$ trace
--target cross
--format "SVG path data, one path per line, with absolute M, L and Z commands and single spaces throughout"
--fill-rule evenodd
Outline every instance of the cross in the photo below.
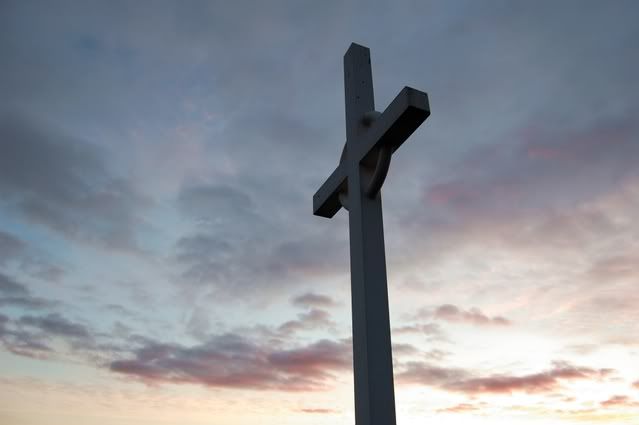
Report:
M 421 124 L 430 114 L 427 94 L 408 87 L 403 88 L 383 113 L 375 111 L 369 48 L 352 43 L 344 57 L 346 140 L 339 165 L 312 198 L 314 215 L 331 218 L 343 207 L 349 212 L 349 221 L 353 349 L 356 425 L 396 425 L 392 357 L 383 230 L 382 206 L 380 190 L 388 171 L 392 154 Z

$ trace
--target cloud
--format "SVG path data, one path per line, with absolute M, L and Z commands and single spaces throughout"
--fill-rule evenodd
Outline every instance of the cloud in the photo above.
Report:
M 8 326 L 14 324 L 8 316 L 0 314 L 0 342 L 8 351 L 17 355 L 36 358 L 42 358 L 53 351 L 51 348 L 42 342 L 40 338 L 30 333 L 17 329 L 13 329 Z
M 569 364 L 560 362 L 555 364 L 553 368 L 543 372 L 528 375 L 514 376 L 498 375 L 482 378 L 473 378 L 451 382 L 445 385 L 445 389 L 471 394 L 510 394 L 514 392 L 535 393 L 551 392 L 557 390 L 560 386 L 562 381 L 577 380 L 585 380 L 600 379 L 609 375 L 613 371 L 610 369 L 595 369 L 584 367 L 576 367 Z
M 572 129 L 551 126 L 541 129 L 516 131 L 494 145 L 485 145 L 467 152 L 453 172 L 456 177 L 423 187 L 425 209 L 415 208 L 400 214 L 399 226 L 413 234 L 429 234 L 429 238 L 417 239 L 406 253 L 405 265 L 415 273 L 451 275 L 447 270 L 472 270 L 476 282 L 460 292 L 455 289 L 460 278 L 448 278 L 448 287 L 437 292 L 461 298 L 453 303 L 460 312 L 446 316 L 471 323 L 473 310 L 462 308 L 464 303 L 486 302 L 497 306 L 506 320 L 517 321 L 516 315 L 524 314 L 531 320 L 554 317 L 566 319 L 560 327 L 550 322 L 548 329 L 562 337 L 572 331 L 603 342 L 611 328 L 622 334 L 632 334 L 637 301 L 632 292 L 633 276 L 637 275 L 637 229 L 635 217 L 639 214 L 639 176 L 633 164 L 639 159 L 638 145 L 635 141 L 639 130 L 625 112 L 615 117 L 581 123 Z M 556 158 L 530 157 L 527 148 L 544 144 L 554 146 L 566 153 Z M 610 312 L 609 319 L 620 325 L 612 327 L 583 326 L 603 310 Z M 476 323 L 492 323 L 477 316 Z M 490 319 L 487 312 L 475 311 Z
M 429 360 L 438 361 L 440 361 L 449 356 L 451 353 L 447 351 L 437 349 L 433 349 L 424 353 L 424 357 Z
M 315 307 L 323 308 L 335 306 L 337 303 L 330 297 L 326 295 L 318 294 L 311 292 L 309 292 L 304 294 L 296 296 L 291 301 L 293 305 L 298 306 L 310 308 Z
M 84 241 L 112 249 L 138 250 L 137 229 L 143 222 L 138 213 L 148 201 L 139 195 L 128 182 L 111 174 L 108 169 L 104 153 L 94 145 L 79 141 L 18 114 L 0 113 L 0 190 L 4 192 L 3 203 L 5 207 L 16 208 L 23 218 L 42 225 L 71 239 Z
M 494 375 L 486 377 L 478 377 L 475 372 L 463 369 L 442 367 L 426 362 L 419 362 L 411 361 L 401 365 L 401 371 L 397 375 L 398 382 L 402 384 L 416 384 L 436 387 L 447 391 L 464 393 L 469 395 L 488 394 L 508 394 L 519 392 L 532 394 L 537 393 L 548 393 L 561 389 L 561 383 L 565 381 L 584 380 L 599 380 L 610 376 L 614 371 L 613 369 L 581 367 L 574 366 L 566 362 L 555 362 L 552 368 L 542 372 L 525 375 Z
M 600 241 L 622 233 L 630 227 L 627 222 L 616 217 L 618 212 L 623 216 L 636 214 L 636 184 L 639 174 L 634 166 L 639 158 L 639 146 L 635 141 L 639 130 L 632 110 L 580 124 L 566 129 L 559 124 L 541 126 L 535 123 L 502 135 L 495 143 L 480 145 L 461 154 L 450 171 L 440 173 L 440 181 L 426 184 L 422 189 L 422 209 L 413 204 L 400 215 L 398 221 L 401 228 L 412 234 L 429 233 L 432 237 L 418 242 L 406 253 L 421 257 L 427 255 L 431 264 L 450 258 L 446 253 L 458 253 L 468 246 L 492 247 L 513 253 L 536 253 L 547 257 L 551 253 L 563 254 L 573 248 L 593 246 Z M 620 259 L 618 263 L 610 265 L 627 272 L 629 259 Z M 541 156 L 536 152 L 558 151 L 562 154 Z M 615 193 L 629 197 L 625 202 L 613 199 Z M 602 205 L 600 201 L 607 197 L 610 205 Z
M 639 407 L 639 401 L 634 401 L 629 397 L 625 395 L 615 395 L 600 403 L 601 407 L 607 408 L 624 407 Z
M 31 276 L 48 281 L 57 281 L 65 273 L 64 269 L 43 259 L 41 255 L 37 256 L 33 254 L 24 241 L 7 232 L 0 231 L 0 265 L 4 265 L 10 262 L 15 262 L 19 268 L 26 272 Z
M 5 263 L 11 260 L 19 257 L 24 252 L 25 246 L 24 242 L 10 234 L 2 231 L 0 231 L 0 265 Z
M 70 321 L 57 313 L 53 313 L 45 316 L 23 316 L 19 319 L 19 323 L 37 328 L 42 331 L 47 335 L 52 336 L 58 336 L 82 339 L 88 339 L 91 337 L 90 333 L 86 327 L 80 324 Z
M 178 344 L 163 344 L 148 340 L 136 351 L 133 359 L 116 360 L 110 363 L 110 370 L 152 383 L 189 383 L 215 387 L 256 389 L 257 390 L 308 391 L 324 389 L 335 372 L 341 372 L 351 367 L 350 347 L 347 343 L 340 341 L 321 340 L 306 346 L 286 350 L 270 348 L 250 341 L 236 334 L 230 333 L 211 337 L 206 343 L 190 347 L 185 347 Z
M 30 296 L 6 296 L 0 298 L 0 306 L 12 306 L 25 308 L 30 309 L 43 309 L 51 307 L 57 305 L 57 302 L 42 298 Z
M 621 182 L 637 174 L 633 165 L 639 158 L 639 146 L 633 141 L 639 129 L 629 110 L 624 116 L 593 121 L 576 130 L 533 125 L 494 144 L 479 147 L 466 153 L 454 172 L 455 178 L 425 187 L 424 201 L 432 209 L 446 212 L 457 221 L 502 220 L 513 214 L 519 216 L 550 207 L 570 206 L 608 192 Z M 587 185 L 582 184 L 585 177 L 592 183 Z M 528 196 L 534 193 L 540 196 Z
M 591 265 L 590 270 L 586 273 L 590 280 L 601 282 L 616 282 L 635 278 L 639 273 L 639 254 L 629 253 L 611 256 L 599 259 Z
M 450 382 L 457 382 L 469 376 L 469 372 L 458 368 L 449 368 L 437 366 L 426 362 L 419 362 L 411 361 L 403 365 L 401 372 L 396 374 L 397 382 L 404 384 L 417 384 L 431 386 L 443 386 Z
M 260 213 L 262 209 L 268 209 L 268 203 L 258 209 L 254 199 L 257 195 L 250 194 L 250 185 L 246 190 L 228 185 L 196 183 L 183 186 L 176 200 L 178 209 L 194 229 L 176 241 L 174 260 L 181 271 L 182 283 L 193 289 L 212 290 L 216 295 L 234 296 L 256 287 L 260 289 L 255 295 L 269 297 L 287 287 L 304 279 L 316 276 L 326 276 L 347 272 L 347 244 L 340 245 L 335 232 L 321 232 L 279 214 Z
M 198 234 L 191 236 L 186 236 L 179 239 L 176 244 L 178 252 L 177 259 L 179 262 L 186 263 L 205 262 L 208 257 L 222 256 L 231 252 L 232 248 L 231 244 L 226 241 L 214 237 L 210 235 L 202 234 Z
M 202 184 L 183 187 L 178 196 L 178 205 L 182 212 L 198 221 L 209 222 L 212 224 L 221 224 L 234 218 L 239 217 L 246 219 L 252 217 L 258 219 L 254 214 L 254 204 L 250 196 L 244 192 L 231 186 L 215 184 L 208 185 Z
M 411 344 L 403 343 L 393 343 L 392 348 L 393 354 L 399 356 L 408 356 L 416 354 L 420 352 L 418 348 Z
M 0 292 L 3 295 L 16 296 L 26 296 L 28 293 L 28 289 L 22 284 L 16 282 L 8 276 L 0 273 Z
M 312 309 L 305 313 L 300 313 L 297 320 L 288 321 L 282 324 L 278 329 L 281 333 L 290 334 L 296 331 L 330 327 L 336 326 L 334 322 L 330 319 L 331 315 L 326 311 L 318 309 Z
M 286 350 L 270 353 L 268 357 L 271 364 L 286 371 L 297 373 L 303 373 L 313 376 L 323 377 L 327 376 L 327 372 L 333 370 L 345 370 L 351 367 L 352 363 L 350 356 L 350 349 L 349 345 L 343 342 L 336 342 L 328 340 L 322 340 L 299 349 Z
M 434 318 L 455 323 L 465 323 L 480 326 L 507 326 L 511 324 L 509 320 L 500 316 L 489 317 L 482 313 L 479 309 L 473 308 L 471 310 L 467 311 L 462 310 L 455 306 L 450 304 L 445 304 L 438 307 L 433 314 Z
M 52 307 L 58 303 L 54 301 L 31 295 L 29 289 L 23 284 L 16 281 L 12 278 L 0 272 L 0 306 L 10 306 L 21 307 L 31 309 L 42 309 Z
M 400 326 L 392 328 L 392 333 L 401 335 L 404 334 L 418 334 L 425 335 L 434 340 L 449 342 L 447 338 L 440 325 L 436 323 L 428 323 L 424 324 L 412 324 Z

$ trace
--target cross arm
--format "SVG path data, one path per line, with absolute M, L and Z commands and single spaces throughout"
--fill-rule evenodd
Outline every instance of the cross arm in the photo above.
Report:
M 394 151 L 413 133 L 430 114 L 427 94 L 409 87 L 405 87 L 377 119 L 369 130 L 362 135 L 355 143 L 348 142 L 349 149 L 354 149 L 353 158 L 359 162 L 373 163 L 376 159 L 375 152 L 383 146 L 390 146 Z M 313 197 L 313 211 L 314 215 L 331 218 L 338 212 L 342 205 L 339 199 L 339 193 L 346 188 L 347 182 L 346 160 L 337 167 L 316 193 Z
M 342 162 L 334 171 L 314 195 L 313 198 L 313 211 L 314 215 L 331 218 L 338 212 L 342 205 L 339 199 L 339 193 L 344 189 L 346 189 L 346 180 L 347 176 L 344 164 Z
M 362 137 L 360 142 L 349 144 L 349 149 L 354 145 L 354 157 L 361 162 L 374 164 L 375 158 L 375 153 L 381 146 L 390 145 L 394 152 L 413 133 L 430 114 L 428 98 L 427 93 L 405 86 L 379 117 L 375 121 L 369 130 Z

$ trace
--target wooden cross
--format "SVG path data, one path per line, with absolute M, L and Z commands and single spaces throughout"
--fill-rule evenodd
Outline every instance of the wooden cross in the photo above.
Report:
M 383 229 L 382 205 L 380 190 L 386 177 L 392 153 L 413 133 L 430 114 L 427 94 L 405 86 L 382 114 L 375 110 L 369 48 L 352 43 L 344 57 L 346 133 L 347 137 L 339 165 L 312 198 L 314 215 L 331 218 L 343 207 L 349 212 L 349 221 L 353 346 L 356 425 L 395 425 L 395 411 L 392 356 Z

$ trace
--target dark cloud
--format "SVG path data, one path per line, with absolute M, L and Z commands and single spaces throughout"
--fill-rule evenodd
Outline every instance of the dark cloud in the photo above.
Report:
M 85 326 L 71 321 L 57 313 L 53 313 L 45 316 L 22 316 L 19 321 L 20 324 L 27 325 L 38 329 L 50 336 L 58 336 L 83 339 L 87 339 L 90 338 L 90 333 Z
M 325 308 L 330 307 L 337 305 L 337 302 L 330 297 L 326 295 L 319 294 L 310 292 L 304 294 L 296 296 L 291 301 L 293 305 L 298 306 L 310 308 L 313 307 Z
M 12 306 L 35 310 L 48 308 L 57 305 L 58 303 L 54 301 L 42 298 L 30 296 L 6 296 L 0 298 L 0 306 Z
M 41 359 L 46 359 L 54 353 L 54 350 L 49 346 L 40 340 L 38 337 L 27 332 L 14 331 L 6 332 L 0 337 L 3 347 L 13 354 L 26 357 Z
M 350 347 L 347 343 L 324 340 L 299 348 L 284 350 L 279 350 L 256 344 L 236 334 L 225 334 L 211 337 L 206 343 L 192 347 L 148 341 L 140 348 L 135 351 L 135 358 L 131 359 L 114 361 L 109 365 L 112 371 L 132 376 L 147 382 L 165 383 L 192 383 L 215 387 L 263 389 L 290 391 L 316 390 L 325 388 L 334 373 L 343 371 L 351 366 Z
M 450 322 L 465 323 L 481 326 L 506 326 L 512 324 L 509 320 L 501 316 L 489 317 L 482 313 L 479 309 L 473 308 L 467 311 L 461 309 L 451 304 L 445 304 L 436 308 L 436 309 L 433 315 L 434 318 Z
M 101 365 L 108 361 L 115 355 L 121 355 L 131 353 L 124 343 L 129 334 L 118 334 L 117 326 L 112 334 L 98 332 L 81 323 L 71 320 L 59 313 L 51 313 L 44 315 L 24 315 L 16 319 L 12 319 L 6 316 L 0 319 L 0 339 L 4 347 L 9 351 L 17 355 L 42 359 L 64 358 L 92 365 Z
M 0 306 L 12 306 L 30 309 L 42 309 L 52 307 L 57 304 L 55 301 L 35 296 L 33 296 L 27 287 L 23 284 L 16 281 L 12 278 L 0 272 Z
M 0 190 L 4 192 L 3 203 L 6 208 L 15 207 L 27 220 L 41 224 L 67 237 L 95 243 L 105 247 L 117 249 L 139 249 L 135 238 L 137 225 L 143 223 L 137 213 L 139 208 L 147 202 L 124 180 L 115 177 L 109 172 L 103 152 L 95 146 L 68 137 L 56 130 L 40 125 L 17 114 L 1 113 L 0 118 Z
M 14 354 L 29 357 L 38 358 L 42 358 L 52 352 L 52 349 L 48 346 L 38 337 L 28 332 L 23 331 L 19 329 L 15 329 L 13 321 L 6 315 L 0 314 L 0 342 L 5 349 Z

